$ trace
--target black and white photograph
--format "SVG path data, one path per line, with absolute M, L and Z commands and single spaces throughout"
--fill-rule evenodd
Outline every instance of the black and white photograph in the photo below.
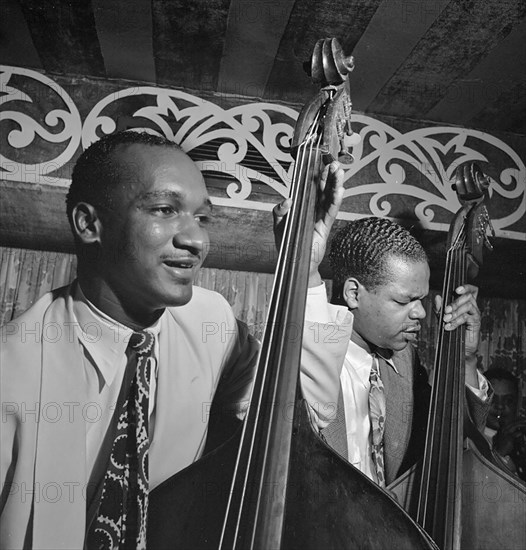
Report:
M 526 550 L 526 1 L 512 0 L 2 0 L 0 16 L 0 550 Z

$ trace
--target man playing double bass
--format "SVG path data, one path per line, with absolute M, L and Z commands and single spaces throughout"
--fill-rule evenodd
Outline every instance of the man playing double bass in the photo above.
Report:
M 322 432 L 327 442 L 347 460 L 382 487 L 386 487 L 422 457 L 425 442 L 430 393 L 426 372 L 420 363 L 414 345 L 426 314 L 421 302 L 429 292 L 429 265 L 425 251 L 412 235 L 396 223 L 380 218 L 368 218 L 352 222 L 339 231 L 334 238 L 329 257 L 333 272 L 333 293 L 331 303 L 327 303 L 326 292 L 317 268 L 323 257 L 324 250 L 312 258 L 306 318 L 319 323 L 334 322 L 349 310 L 353 315 L 353 328 L 340 375 L 340 391 L 334 420 Z M 444 308 L 445 330 L 451 331 L 466 324 L 466 394 L 469 410 L 477 428 L 483 429 L 489 406 L 490 389 L 486 379 L 476 370 L 476 353 L 479 341 L 480 313 L 476 303 L 476 287 L 466 285 L 456 289 L 457 299 Z M 304 343 L 303 363 L 317 362 L 329 365 L 324 346 L 313 332 L 312 338 Z M 276 212 L 277 217 L 284 215 L 288 207 L 284 202 Z M 441 308 L 441 299 L 437 298 L 436 308 Z
M 242 416 L 248 400 L 258 345 L 237 321 L 229 305 L 219 294 L 193 286 L 193 280 L 203 261 L 208 247 L 207 223 L 212 209 L 204 181 L 197 167 L 179 147 L 167 139 L 138 132 L 120 132 L 97 140 L 77 160 L 67 201 L 67 212 L 77 247 L 78 277 L 72 284 L 44 295 L 25 314 L 1 328 L 0 397 L 2 412 L 0 431 L 0 548 L 145 548 L 149 492 L 202 456 L 208 429 L 208 404 L 213 401 L 232 416 Z M 317 393 L 332 382 L 327 371 L 306 373 L 304 389 L 312 403 L 326 400 Z M 341 188 L 342 174 L 335 165 L 327 174 L 327 189 Z

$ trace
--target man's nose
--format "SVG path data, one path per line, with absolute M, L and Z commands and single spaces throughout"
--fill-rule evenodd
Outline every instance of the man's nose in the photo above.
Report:
M 173 242 L 175 247 L 189 249 L 195 254 L 201 253 L 208 242 L 208 233 L 193 216 L 184 216 L 184 218 L 178 226 L 173 237 Z
M 410 314 L 411 319 L 424 319 L 426 316 L 426 312 L 420 300 L 415 301 L 415 302 Z

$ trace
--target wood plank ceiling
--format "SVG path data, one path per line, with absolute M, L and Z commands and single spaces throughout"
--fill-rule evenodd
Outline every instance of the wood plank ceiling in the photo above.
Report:
M 361 112 L 453 124 L 497 132 L 526 133 L 526 88 L 525 83 L 526 3 L 522 0 L 291 0 L 2 0 L 0 26 L 0 62 L 54 73 L 135 80 L 194 91 L 234 94 L 296 104 L 305 102 L 315 91 L 301 68 L 319 37 L 337 36 L 347 52 L 356 57 L 356 69 L 352 76 L 354 107 Z

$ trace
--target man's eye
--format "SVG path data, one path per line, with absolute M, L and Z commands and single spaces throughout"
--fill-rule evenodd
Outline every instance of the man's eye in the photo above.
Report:
M 160 215 L 167 216 L 172 214 L 175 213 L 175 209 L 171 206 L 170 206 L 164 205 L 166 206 L 157 206 L 152 209 L 152 210 L 155 214 Z
M 212 220 L 211 216 L 207 215 L 196 215 L 195 218 L 197 222 L 203 225 L 205 225 L 209 224 Z

